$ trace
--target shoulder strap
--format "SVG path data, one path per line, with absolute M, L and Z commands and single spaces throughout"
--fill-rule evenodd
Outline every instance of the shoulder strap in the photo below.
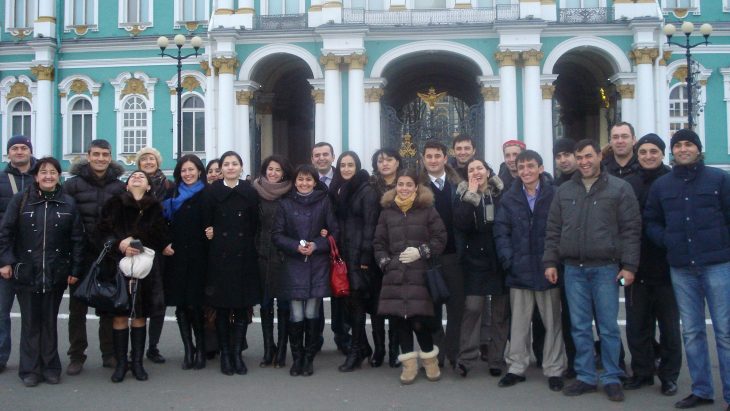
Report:
M 18 192 L 18 190 L 17 183 L 16 183 L 14 175 L 10 173 L 7 173 L 13 194 L 17 194 Z

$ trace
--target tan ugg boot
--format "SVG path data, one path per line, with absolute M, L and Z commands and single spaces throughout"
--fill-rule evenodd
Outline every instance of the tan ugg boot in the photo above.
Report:
M 414 351 L 415 352 L 411 352 L 399 355 L 398 358 L 402 365 L 402 372 L 400 378 L 400 382 L 405 385 L 412 384 L 416 378 L 418 374 L 418 352 Z
M 434 345 L 432 352 L 420 352 L 420 359 L 421 359 L 426 372 L 427 379 L 431 381 L 437 381 L 440 379 L 441 375 L 438 363 L 438 357 L 439 351 L 438 347 Z

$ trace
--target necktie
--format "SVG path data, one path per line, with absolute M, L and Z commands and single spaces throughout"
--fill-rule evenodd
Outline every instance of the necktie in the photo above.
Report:
M 444 181 L 443 179 L 439 177 L 435 181 L 437 186 L 439 190 L 441 190 L 443 189 Z
M 327 176 L 325 175 L 326 176 L 321 176 L 320 179 L 320 181 L 326 184 L 327 180 Z

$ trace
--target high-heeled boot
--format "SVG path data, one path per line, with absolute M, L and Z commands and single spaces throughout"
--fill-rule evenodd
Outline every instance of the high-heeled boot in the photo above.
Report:
M 182 364 L 182 369 L 187 370 L 192 368 L 194 364 L 194 348 L 192 338 L 192 333 L 190 321 L 186 310 L 182 307 L 178 307 L 175 312 L 184 350 L 184 356 Z
M 262 308 L 260 312 L 261 316 L 261 325 L 263 337 L 264 354 L 259 366 L 263 368 L 270 366 L 273 363 L 277 348 L 274 344 L 273 327 L 274 311 L 273 307 L 266 309 Z
M 290 312 L 291 311 L 279 308 L 277 313 L 278 321 L 277 327 L 278 341 L 274 363 L 274 368 L 282 368 L 286 366 L 288 331 L 288 325 Z
M 205 368 L 207 355 L 206 350 L 204 322 L 204 315 L 202 307 L 193 307 L 188 313 L 192 329 L 195 339 L 195 351 L 193 368 L 200 369 Z
M 118 383 L 123 381 L 129 368 L 128 360 L 127 356 L 129 343 L 129 329 L 126 328 L 122 330 L 117 330 L 115 329 L 112 331 L 113 341 L 114 356 L 116 360 L 116 368 L 111 378 L 112 382 Z
M 338 367 L 339 371 L 344 372 L 350 372 L 361 366 L 363 360 L 369 356 L 365 347 L 370 348 L 367 342 L 365 332 L 365 313 L 361 301 L 350 301 L 348 305 L 352 330 L 352 335 L 350 349 L 344 363 Z M 372 353 L 371 348 L 369 353 Z
M 135 378 L 140 381 L 146 381 L 148 378 L 148 374 L 144 368 L 143 365 L 144 352 L 146 339 L 146 326 L 141 327 L 135 327 L 131 328 L 131 371 Z
M 398 335 L 392 327 L 391 323 L 389 320 L 388 339 L 388 348 L 389 366 L 392 368 L 398 368 L 401 364 L 399 354 L 400 354 L 400 350 L 399 346 Z
M 292 361 L 293 363 L 290 369 L 290 376 L 298 376 L 302 374 L 302 370 L 304 359 L 304 349 L 303 342 L 305 321 L 296 322 L 290 321 L 288 324 L 288 331 L 289 339 L 292 355 Z
M 305 322 L 305 334 L 304 355 L 304 359 L 302 365 L 302 376 L 311 376 L 313 373 L 313 361 L 316 355 L 320 336 L 319 327 L 319 321 L 316 319 L 307 319 Z
M 220 354 L 220 366 L 221 372 L 225 375 L 232 376 L 234 373 L 234 369 L 231 360 L 231 351 L 229 331 L 230 325 L 229 319 L 227 314 L 223 314 L 219 311 L 216 316 L 216 330 Z
M 235 372 L 236 374 L 243 375 L 247 374 L 247 368 L 242 356 L 242 351 L 246 349 L 247 345 L 245 344 L 248 325 L 246 318 L 241 319 L 235 318 L 233 325 L 233 343 L 231 355 L 231 360 L 234 366 Z
M 383 316 L 375 315 L 371 315 L 372 331 L 373 344 L 374 346 L 374 351 L 370 360 L 370 366 L 376 368 L 381 366 L 384 360 L 385 354 L 385 319 Z

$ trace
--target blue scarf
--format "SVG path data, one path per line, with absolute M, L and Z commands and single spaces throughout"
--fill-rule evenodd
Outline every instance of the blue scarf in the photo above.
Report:
M 204 188 L 204 184 L 200 179 L 194 184 L 190 186 L 183 183 L 178 186 L 178 196 L 164 200 L 162 204 L 164 217 L 169 221 L 172 221 L 174 213 L 182 206 L 182 204 Z

